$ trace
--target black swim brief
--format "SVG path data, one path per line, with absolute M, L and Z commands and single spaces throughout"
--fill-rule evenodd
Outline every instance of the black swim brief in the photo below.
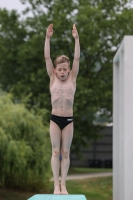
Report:
M 58 116 L 51 114 L 50 120 L 51 120 L 57 124 L 61 130 L 66 127 L 66 126 L 72 122 L 73 122 L 73 117 L 64 117 Z

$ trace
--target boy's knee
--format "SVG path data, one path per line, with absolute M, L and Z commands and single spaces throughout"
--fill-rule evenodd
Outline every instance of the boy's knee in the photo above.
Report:
M 53 156 L 55 157 L 59 157 L 60 155 L 60 151 L 58 149 L 54 149 L 53 152 Z
M 62 151 L 62 157 L 67 158 L 69 157 L 69 151 Z

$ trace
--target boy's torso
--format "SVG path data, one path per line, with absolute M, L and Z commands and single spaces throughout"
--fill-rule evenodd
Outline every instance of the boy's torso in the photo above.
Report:
M 73 116 L 73 108 L 74 96 L 76 89 L 76 80 L 72 77 L 72 73 L 70 73 L 67 79 L 64 81 L 59 80 L 55 73 L 52 81 L 50 81 L 50 88 L 51 98 L 52 110 L 52 114 L 59 116 Z

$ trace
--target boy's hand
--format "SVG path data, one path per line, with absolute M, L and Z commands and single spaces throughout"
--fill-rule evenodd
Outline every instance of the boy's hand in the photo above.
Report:
M 77 25 L 73 24 L 73 28 L 72 33 L 73 36 L 76 40 L 79 36 L 78 35 L 78 30 L 77 32 L 76 26 Z
M 48 38 L 52 38 L 51 37 L 53 34 L 53 24 L 50 24 L 47 29 L 46 33 L 46 37 Z

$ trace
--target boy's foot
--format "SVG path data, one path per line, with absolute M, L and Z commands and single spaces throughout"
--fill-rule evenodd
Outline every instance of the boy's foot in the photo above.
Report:
M 62 194 L 60 190 L 60 189 L 59 185 L 56 185 L 54 189 L 54 194 Z
M 61 186 L 61 194 L 68 194 L 67 189 L 66 191 L 66 186 Z

